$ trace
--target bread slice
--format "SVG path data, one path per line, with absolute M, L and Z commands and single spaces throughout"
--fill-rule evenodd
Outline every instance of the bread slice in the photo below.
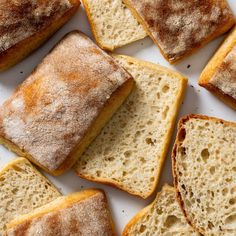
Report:
M 147 36 L 143 28 L 134 17 L 130 11 L 123 3 L 122 0 L 95 0 L 82 0 L 90 23 L 94 36 L 99 46 L 104 49 L 112 51 L 116 48 L 120 47 L 135 41 L 142 39 Z
M 236 110 L 236 52 L 236 26 L 231 33 L 228 38 L 227 38 L 203 71 L 199 80 L 199 85 L 207 89 L 218 97 L 224 102 L 231 107 Z
M 161 235 L 178 236 L 198 236 L 199 234 L 193 230 L 193 229 L 187 222 L 181 210 L 175 197 L 175 189 L 169 185 L 165 185 L 159 193 L 158 193 L 156 198 L 153 203 L 148 206 L 142 210 L 128 223 L 123 232 L 123 236 L 148 236 L 148 235 L 152 236 L 156 235 L 161 236 Z
M 234 16 L 226 0 L 209 0 L 201 1 L 177 0 L 173 1 L 159 0 L 154 1 L 146 0 L 124 0 L 124 2 L 134 15 L 144 27 L 149 35 L 157 46 L 159 47 L 164 57 L 171 63 L 175 63 L 202 47 L 210 41 L 229 30 L 235 23 Z
M 53 235 L 58 236 L 69 236 L 74 235 L 87 236 L 91 235 L 106 236 L 114 236 L 115 234 L 114 227 L 108 207 L 107 201 L 104 192 L 94 189 L 89 189 L 66 196 L 61 197 L 42 207 L 37 209 L 30 213 L 19 217 L 14 220 L 7 225 L 7 229 L 4 235 L 7 236 L 34 236 L 38 235 L 49 236 Z
M 3 105 L 0 109 L 0 142 L 11 150 L 22 156 L 26 157 L 46 171 L 54 175 L 58 175 L 69 169 L 73 165 L 117 109 L 121 105 L 133 88 L 134 81 L 130 74 L 117 64 L 114 59 L 105 53 L 86 36 L 80 32 L 74 31 L 63 38 L 60 42 L 27 79 Z
M 30 212 L 34 209 L 42 206 L 50 202 L 55 199 L 61 195 L 55 187 L 42 175 L 31 165 L 29 161 L 24 158 L 18 158 L 11 162 L 3 168 L 0 172 L 0 236 L 6 228 L 6 224 L 18 216 Z
M 70 19 L 75 13 L 79 7 L 81 1 L 77 0 L 46 0 L 42 1 L 24 0 L 1 0 L 0 15 L 0 71 L 6 70 L 23 59 L 25 57 L 37 48 Z
M 109 184 L 135 195 L 146 198 L 152 194 L 155 189 L 158 182 L 162 167 L 168 148 L 177 113 L 182 101 L 187 81 L 182 75 L 161 66 L 125 56 L 113 55 L 117 62 L 130 72 L 136 83 L 136 87 L 123 105 L 104 128 L 101 133 L 89 147 L 78 161 L 75 168 L 78 175 L 83 178 L 94 181 Z
M 185 214 L 188 220 L 198 231 L 204 235 L 221 236 L 225 235 L 230 236 L 236 235 L 236 207 L 235 209 L 236 198 L 236 124 L 218 119 L 199 115 L 190 115 L 180 120 L 177 137 L 173 153 L 173 170 L 175 186 L 178 192 L 178 199 Z

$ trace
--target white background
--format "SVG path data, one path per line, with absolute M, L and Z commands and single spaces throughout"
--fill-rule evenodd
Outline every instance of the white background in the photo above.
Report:
M 190 57 L 175 66 L 170 66 L 161 55 L 158 49 L 149 38 L 134 43 L 115 51 L 118 53 L 125 54 L 156 63 L 172 68 L 182 73 L 189 78 L 189 83 L 185 99 L 179 115 L 179 117 L 191 113 L 199 113 L 217 117 L 236 122 L 236 112 L 231 109 L 221 102 L 211 94 L 204 89 L 198 86 L 197 82 L 201 72 L 211 57 L 225 37 L 224 35 L 209 44 Z M 155 194 L 147 200 L 143 200 L 132 196 L 122 191 L 103 185 L 97 184 L 83 180 L 78 177 L 71 171 L 57 178 L 49 177 L 56 186 L 60 189 L 63 194 L 66 194 L 90 187 L 96 187 L 104 189 L 107 194 L 116 226 L 118 235 L 120 235 L 127 222 L 142 208 L 151 202 L 155 196 Z M 11 95 L 13 91 L 30 73 L 33 69 L 59 40 L 68 32 L 72 30 L 78 29 L 84 32 L 88 35 L 92 37 L 89 25 L 83 8 L 81 7 L 76 15 L 45 44 L 29 57 L 11 69 L 3 73 L 0 73 L 0 105 Z M 158 186 L 158 191 L 164 183 L 172 184 L 171 161 L 170 153 L 175 136 L 174 132 L 172 139 L 172 143 L 170 147 L 169 154 L 167 155 L 165 165 L 162 174 L 161 180 Z M 7 151 L 0 145 L 0 167 L 7 163 L 15 158 L 15 154 Z M 236 0 L 228 0 L 235 14 L 236 15 Z

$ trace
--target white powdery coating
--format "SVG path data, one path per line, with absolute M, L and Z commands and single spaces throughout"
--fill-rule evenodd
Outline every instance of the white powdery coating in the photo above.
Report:
M 210 80 L 210 83 L 215 86 L 219 89 L 223 91 L 223 93 L 232 97 L 236 100 L 236 46 L 233 47 L 233 48 L 228 54 L 223 61 L 219 68 L 218 67 L 214 75 Z
M 0 125 L 1 135 L 15 144 L 22 150 L 28 153 L 39 163 L 52 171 L 58 168 L 66 159 L 83 137 L 113 93 L 130 78 L 129 74 L 115 63 L 113 59 L 101 50 L 86 37 L 78 33 L 72 33 L 65 38 L 61 42 L 43 61 L 19 88 L 16 92 L 3 106 L 0 110 Z
M 121 0 L 95 0 L 97 1 L 91 0 L 85 0 L 89 7 L 92 21 L 95 28 L 96 33 L 103 46 L 107 46 L 112 48 L 119 47 L 140 39 L 145 38 L 146 34 L 143 28 L 134 17 L 131 13 L 130 10 L 125 7 Z
M 182 0 L 146 0 L 142 1 L 138 0 L 128 0 L 131 6 L 136 10 L 147 26 L 150 32 L 162 50 L 171 61 L 179 58 L 198 47 L 224 26 L 224 24 L 233 19 L 232 11 L 229 9 L 224 0 Z
M 48 26 L 52 22 L 59 18 L 69 10 L 72 6 L 69 0 L 46 0 L 42 1 L 38 0 L 0 0 L 0 52 L 4 51 L 15 45 L 21 41 L 33 35 L 37 32 Z
M 176 199 L 175 193 L 175 189 L 168 186 L 164 186 L 161 192 L 157 196 L 157 197 L 148 210 L 144 215 L 139 218 L 137 222 L 136 222 L 129 228 L 128 232 L 128 236 L 152 236 L 156 235 L 175 236 L 199 236 L 187 222 L 182 212 Z
M 111 223 L 109 210 L 103 195 L 101 194 L 97 194 L 82 201 L 76 202 L 72 205 L 66 208 L 42 215 L 42 216 L 31 219 L 33 220 L 26 221 L 8 230 L 6 236 L 15 236 L 20 234 L 22 236 L 37 236 L 46 235 L 69 236 L 86 236 L 90 235 L 107 236 L 112 236 L 113 234 Z
M 193 118 L 183 124 L 181 131 L 185 134 L 183 138 L 177 146 L 176 161 L 176 171 L 178 182 L 178 187 L 184 204 L 184 208 L 187 214 L 189 219 L 195 227 L 205 233 L 203 235 L 221 236 L 225 235 L 230 236 L 235 236 L 236 234 L 236 157 L 236 125 L 229 125 L 219 121 Z
M 174 78 L 164 71 L 160 71 L 134 63 L 129 63 L 128 60 L 117 57 L 117 61 L 128 70 L 135 80 L 136 86 L 131 94 L 123 105 L 116 113 L 102 131 L 77 162 L 77 173 L 86 178 L 113 183 L 125 190 L 145 197 L 153 190 L 159 173 L 163 156 L 164 146 L 168 139 L 168 133 L 171 129 L 176 106 L 181 89 L 181 80 L 178 78 Z

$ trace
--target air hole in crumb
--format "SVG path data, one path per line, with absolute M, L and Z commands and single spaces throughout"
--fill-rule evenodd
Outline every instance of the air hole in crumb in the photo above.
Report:
M 150 145 L 154 146 L 154 141 L 150 138 L 146 138 L 146 143 L 148 144 L 152 144 Z
M 236 201 L 236 199 L 234 198 L 233 198 L 229 200 L 229 204 L 232 205 L 234 205 Z
M 178 139 L 181 143 L 182 142 L 185 140 L 186 136 L 186 132 L 184 128 L 180 129 L 180 130 L 178 134 Z
M 176 216 L 172 215 L 169 215 L 171 216 L 168 216 L 164 224 L 167 228 L 169 228 L 173 227 L 180 222 L 180 218 L 179 220 Z
M 203 149 L 201 153 L 201 156 L 204 162 L 206 162 L 208 160 L 210 155 L 208 149 Z
M 101 171 L 96 171 L 96 174 L 99 178 L 101 175 Z
M 142 233 L 146 230 L 146 226 L 142 224 L 140 228 L 139 232 Z
M 131 151 L 128 151 L 124 152 L 125 157 L 130 157 L 132 153 Z
M 222 191 L 222 194 L 223 196 L 227 195 L 228 191 L 227 187 L 226 189 L 225 187 Z
M 208 221 L 208 225 L 209 229 L 212 229 L 214 226 L 212 222 Z
M 213 165 L 210 169 L 210 173 L 213 175 L 215 172 L 215 167 Z

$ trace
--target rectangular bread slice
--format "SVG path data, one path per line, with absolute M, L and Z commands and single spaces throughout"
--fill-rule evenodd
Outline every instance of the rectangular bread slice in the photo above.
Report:
M 117 64 L 114 59 L 105 53 L 86 36 L 80 32 L 74 31 L 65 36 L 60 42 L 32 73 L 23 84 L 21 84 L 15 92 L 0 108 L 0 142 L 11 150 L 22 156 L 26 157 L 46 171 L 54 175 L 58 175 L 69 169 L 76 161 L 90 143 L 95 137 L 132 90 L 134 82 L 130 74 Z
M 124 2 L 134 15 L 144 27 L 149 35 L 157 46 L 160 48 L 162 54 L 170 63 L 174 63 L 182 59 L 202 47 L 210 41 L 229 30 L 235 23 L 235 18 L 226 0 L 207 0 L 203 1 L 195 0 L 190 1 L 188 0 L 177 0 L 173 1 L 167 0 L 124 0 Z
M 163 235 L 176 236 L 200 236 L 187 222 L 181 209 L 176 199 L 175 189 L 171 186 L 165 185 L 162 189 L 158 194 L 154 202 L 142 210 L 127 224 L 123 232 L 122 236 L 148 236 L 146 235 L 155 236 L 153 235 L 159 236 Z
M 178 199 L 189 223 L 197 230 L 204 235 L 221 236 L 236 236 L 236 207 L 235 209 L 236 198 L 236 123 L 229 122 L 215 118 L 199 115 L 190 115 L 180 120 L 176 142 L 174 147 L 172 160 L 173 168 L 174 181 L 178 194 Z
M 130 11 L 124 4 L 121 0 L 95 0 L 82 0 L 90 23 L 94 36 L 99 46 L 104 49 L 112 51 L 116 48 L 120 47 L 135 41 L 142 39 L 147 36 L 143 28 L 138 22 L 135 18 Z
M 167 151 L 178 111 L 182 101 L 187 81 L 182 75 L 168 69 L 155 64 L 138 60 L 130 57 L 113 55 L 117 62 L 131 73 L 136 83 L 136 87 L 123 105 L 104 128 L 101 133 L 89 147 L 78 161 L 75 168 L 78 175 L 89 180 L 110 184 L 130 193 L 141 197 L 146 198 L 152 194 L 156 187 Z
M 236 110 L 236 26 L 231 33 L 228 38 L 227 38 L 203 71 L 199 80 L 199 85 L 206 88 L 224 102 L 231 107 Z
M 42 1 L 38 0 L 0 0 L 0 71 L 6 70 L 17 63 L 37 48 L 51 36 L 56 31 L 68 21 L 75 13 L 79 7 L 81 1 L 77 0 L 46 0 Z
M 6 228 L 6 224 L 20 215 L 25 214 L 30 212 L 34 209 L 42 206 L 52 201 L 57 198 L 61 195 L 57 189 L 52 185 L 52 183 L 33 167 L 27 159 L 23 158 L 18 158 L 11 162 L 3 168 L 0 172 L 0 236 Z
M 38 235 L 47 236 L 78 236 L 87 236 L 91 235 L 104 236 L 115 236 L 115 231 L 105 194 L 101 191 L 93 189 L 89 189 L 83 191 L 59 198 L 48 204 L 31 212 L 31 213 L 20 216 L 8 224 L 4 236 L 34 236 Z

